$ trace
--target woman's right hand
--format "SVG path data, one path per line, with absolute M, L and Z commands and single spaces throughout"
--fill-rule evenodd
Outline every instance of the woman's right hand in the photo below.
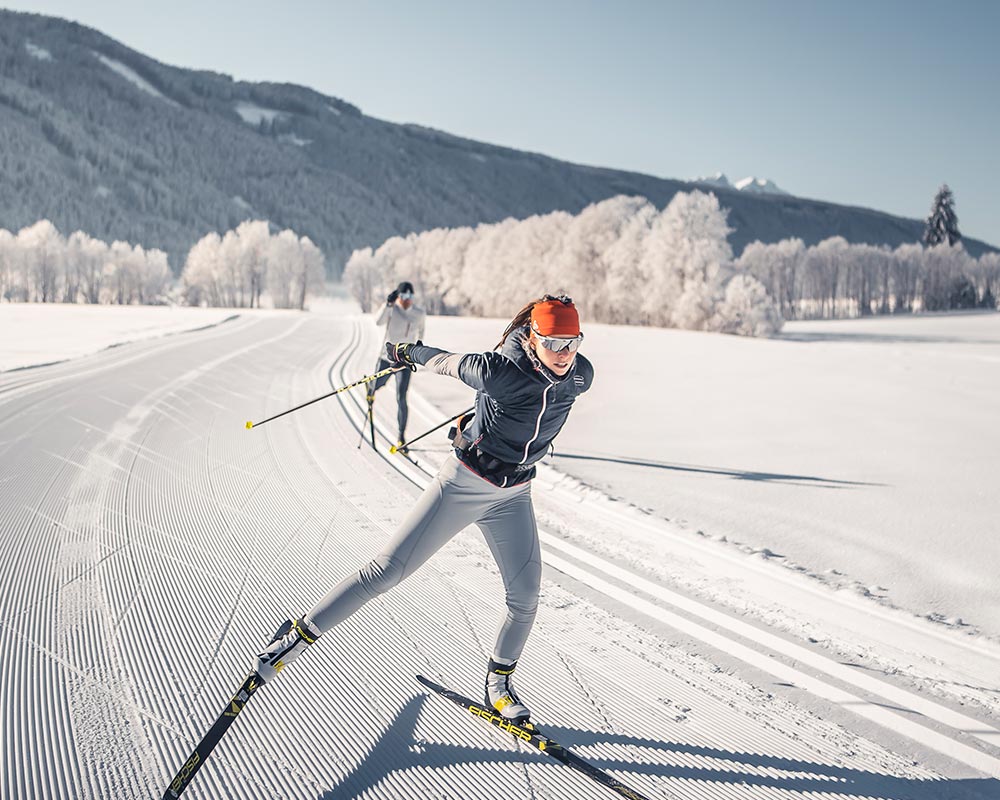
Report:
M 389 362 L 395 366 L 405 366 L 415 371 L 416 365 L 411 356 L 410 351 L 413 343 L 395 343 L 387 342 L 385 346 L 386 348 L 386 357 Z

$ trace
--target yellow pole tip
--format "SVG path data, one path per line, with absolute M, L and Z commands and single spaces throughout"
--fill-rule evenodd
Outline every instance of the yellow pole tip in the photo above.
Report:
M 391 446 L 389 451 L 390 453 L 391 454 L 395 454 L 397 451 L 397 447 L 395 446 Z
M 252 428 L 254 426 L 253 425 L 252 421 L 247 421 L 245 426 L 248 430 Z

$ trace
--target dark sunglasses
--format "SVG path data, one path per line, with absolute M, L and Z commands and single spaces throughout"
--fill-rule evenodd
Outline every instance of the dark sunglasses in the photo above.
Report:
M 546 349 L 552 352 L 560 352 L 567 349 L 571 352 L 577 351 L 584 337 L 582 331 L 578 336 L 570 338 L 552 337 L 546 337 L 535 333 L 535 337 L 537 342 Z

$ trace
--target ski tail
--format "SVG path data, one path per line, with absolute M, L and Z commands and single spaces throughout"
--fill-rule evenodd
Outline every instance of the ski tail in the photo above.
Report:
M 256 672 L 251 672 L 218 717 L 187 760 L 174 777 L 163 794 L 162 800 L 177 800 L 247 703 L 252 695 L 264 682 Z
M 436 683 L 421 675 L 417 675 L 416 679 L 424 686 L 468 711 L 471 715 L 487 722 L 502 731 L 529 745 L 593 780 L 629 800 L 651 800 L 646 796 L 633 789 L 608 773 L 589 763 L 547 736 L 530 722 L 519 724 L 507 720 L 486 706 Z

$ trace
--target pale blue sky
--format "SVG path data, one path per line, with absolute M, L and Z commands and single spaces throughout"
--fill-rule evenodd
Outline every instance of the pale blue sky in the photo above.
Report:
M 698 2 L 498 2 L 354 2 L 300 0 L 292 3 L 216 0 L 137 3 L 123 0 L 8 2 L 5 7 L 75 19 L 165 63 L 227 73 L 238 79 L 297 82 L 356 104 L 367 114 L 391 121 L 418 123 L 468 137 L 573 161 L 683 179 L 723 171 L 733 180 L 752 174 L 769 178 L 793 194 L 924 218 L 938 186 L 946 181 L 954 191 L 962 233 L 1000 246 L 1000 0 L 957 0 L 949 4 L 922 0 L 702 0 Z

